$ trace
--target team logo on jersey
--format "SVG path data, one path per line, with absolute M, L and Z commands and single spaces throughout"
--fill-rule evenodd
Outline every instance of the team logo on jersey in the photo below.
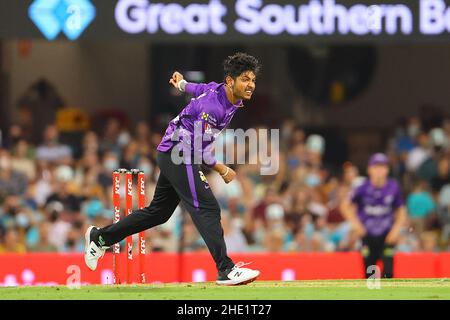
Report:
M 205 188 L 207 189 L 209 188 L 209 184 L 206 178 L 206 177 L 202 171 L 199 171 L 200 179 L 206 184 Z
M 204 112 L 202 112 L 201 119 L 207 121 L 208 121 L 209 117 L 209 114 L 208 114 Z
M 212 134 L 212 130 L 210 125 L 208 124 L 210 123 L 205 123 L 204 129 L 205 127 L 205 133 L 210 134 Z
M 393 201 L 393 196 L 391 195 L 389 195 L 384 198 L 384 202 L 386 205 L 390 205 Z

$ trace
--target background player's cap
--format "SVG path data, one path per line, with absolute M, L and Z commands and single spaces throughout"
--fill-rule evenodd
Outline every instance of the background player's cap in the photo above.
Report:
M 387 165 L 389 164 L 389 160 L 387 156 L 383 153 L 377 153 L 375 154 L 374 154 L 370 157 L 368 165 L 370 166 L 375 165 L 381 164 L 382 165 Z

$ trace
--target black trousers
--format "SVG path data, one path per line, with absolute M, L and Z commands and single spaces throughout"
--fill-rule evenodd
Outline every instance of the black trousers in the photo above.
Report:
M 227 255 L 220 215 L 221 211 L 218 203 L 209 186 L 201 173 L 201 166 L 194 164 L 190 165 L 184 164 L 177 165 L 172 162 L 170 152 L 166 153 L 158 152 L 157 161 L 160 171 L 153 199 L 150 205 L 140 210 L 136 210 L 116 223 L 103 228 L 99 232 L 108 247 L 129 236 L 164 223 L 169 219 L 178 205 L 181 201 L 189 213 L 195 225 L 206 244 L 216 264 L 218 271 L 223 271 L 233 267 L 234 263 Z
M 389 245 L 385 243 L 386 234 L 379 236 L 374 236 L 366 235 L 362 240 L 363 244 L 362 253 L 361 251 L 364 261 L 366 278 L 373 275 L 374 271 L 370 269 L 368 270 L 369 267 L 375 265 L 380 258 L 383 262 L 383 272 L 382 277 L 387 278 L 393 278 L 393 260 L 394 250 L 393 246 Z

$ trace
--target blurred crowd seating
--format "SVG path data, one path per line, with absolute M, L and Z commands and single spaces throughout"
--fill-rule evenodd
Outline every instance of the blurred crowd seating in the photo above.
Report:
M 90 131 L 88 119 L 71 110 L 82 122 L 81 131 L 66 122 L 65 116 L 58 116 L 59 122 L 47 126 L 39 139 L 35 136 L 30 137 L 23 126 L 15 124 L 3 132 L 0 153 L 0 253 L 15 252 L 82 252 L 84 247 L 84 232 L 89 225 L 106 226 L 112 222 L 112 171 L 117 168 L 140 168 L 145 172 L 147 203 L 151 201 L 159 171 L 155 161 L 156 147 L 163 133 L 142 122 L 131 128 L 117 117 L 109 117 L 98 131 Z M 229 252 L 326 252 L 359 250 L 360 240 L 354 237 L 349 224 L 341 215 L 339 205 L 352 189 L 364 180 L 365 168 L 347 161 L 336 171 L 329 170 L 323 158 L 328 142 L 319 134 L 308 134 L 292 120 L 286 119 L 280 129 L 280 153 L 270 155 L 280 164 L 277 175 L 266 176 L 260 175 L 260 164 L 233 165 L 238 178 L 226 186 L 218 174 L 205 171 L 208 180 L 222 208 L 222 223 Z M 450 119 L 444 119 L 439 127 L 424 130 L 419 117 L 412 117 L 395 129 L 384 150 L 391 159 L 391 175 L 401 183 L 409 216 L 396 249 L 401 252 L 430 251 L 450 251 Z M 185 251 L 202 251 L 207 250 L 189 216 L 182 208 L 178 207 L 168 223 L 146 231 L 149 250 L 173 252 L 181 248 Z

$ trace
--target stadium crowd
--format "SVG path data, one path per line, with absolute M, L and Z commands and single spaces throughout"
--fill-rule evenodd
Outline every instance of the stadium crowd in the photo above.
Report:
M 62 143 L 60 130 L 56 124 L 50 124 L 43 130 L 41 139 L 26 134 L 24 126 L 15 124 L 2 134 L 0 154 L 0 253 L 49 252 L 82 252 L 84 248 L 84 231 L 91 224 L 101 227 L 112 223 L 112 170 L 119 168 L 141 168 L 145 173 L 147 202 L 151 201 L 158 173 L 154 158 L 162 132 L 154 132 L 146 122 L 140 122 L 130 131 L 116 119 L 110 118 L 101 133 L 85 130 L 79 143 Z M 272 156 L 280 164 L 277 175 L 268 176 L 260 175 L 260 164 L 236 165 L 237 179 L 226 186 L 218 174 L 205 174 L 222 208 L 222 223 L 229 252 L 267 251 L 272 252 L 322 252 L 358 250 L 361 242 L 354 237 L 349 224 L 341 215 L 339 207 L 341 202 L 364 178 L 365 173 L 349 161 L 343 164 L 338 174 L 329 171 L 323 160 L 327 140 L 317 134 L 308 134 L 292 120 L 285 120 L 280 131 L 280 152 Z M 401 183 L 409 218 L 396 249 L 401 252 L 450 250 L 450 119 L 443 119 L 441 126 L 424 131 L 419 117 L 412 117 L 395 129 L 385 149 L 391 160 L 391 175 Z M 180 206 L 167 223 L 147 231 L 146 235 L 149 251 L 177 251 L 181 245 L 184 251 L 207 250 L 188 215 Z

